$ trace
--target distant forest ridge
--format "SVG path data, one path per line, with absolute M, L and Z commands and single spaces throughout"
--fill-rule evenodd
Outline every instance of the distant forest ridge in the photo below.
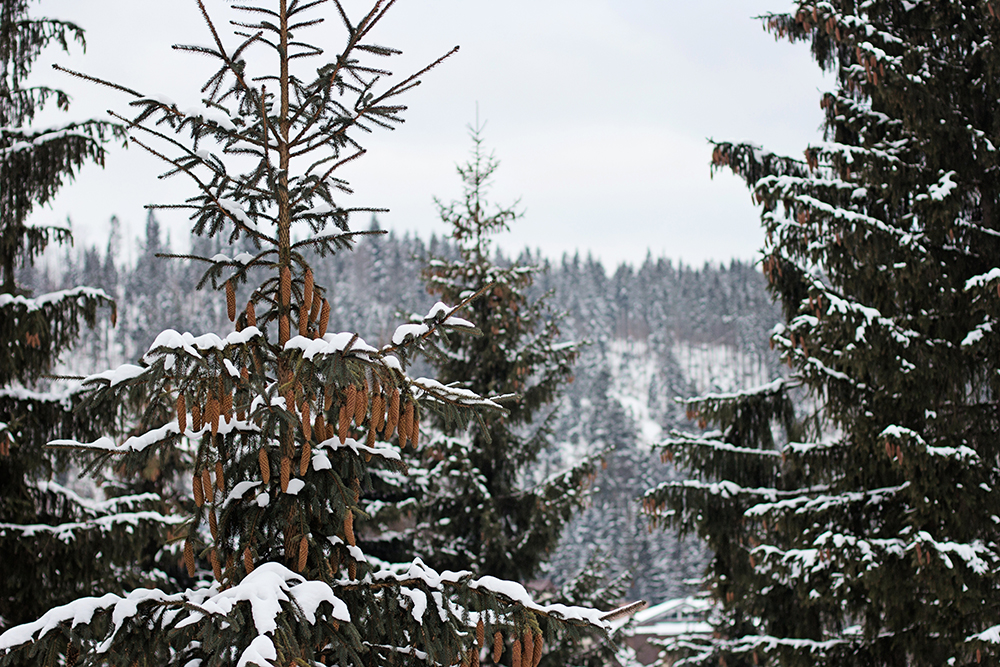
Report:
M 577 253 L 556 259 L 543 256 L 539 251 L 524 250 L 515 258 L 497 251 L 496 262 L 539 267 L 534 286 L 535 296 L 552 291 L 551 306 L 567 315 L 563 331 L 572 338 L 621 338 L 644 339 L 651 335 L 702 344 L 732 346 L 765 361 L 769 331 L 781 316 L 765 289 L 765 281 L 752 263 L 738 260 L 696 267 L 649 255 L 639 267 L 624 263 L 608 268 L 598 259 Z M 192 332 L 213 331 L 229 326 L 224 314 L 224 295 L 196 289 L 204 267 L 191 261 L 156 258 L 157 253 L 182 253 L 186 250 L 168 246 L 156 217 L 151 213 L 135 252 L 123 253 L 118 223 L 114 219 L 106 247 L 68 248 L 48 261 L 21 269 L 22 283 L 37 293 L 78 285 L 100 286 L 117 299 L 124 310 L 142 309 L 138 317 L 121 317 L 121 329 L 113 336 L 126 359 L 142 353 L 158 331 L 168 327 Z M 317 283 L 331 287 L 331 328 L 356 331 L 373 344 L 386 342 L 404 314 L 425 311 L 431 300 L 419 276 L 430 257 L 455 258 L 458 252 L 450 240 L 433 235 L 428 241 L 409 233 L 390 233 L 359 237 L 354 249 L 315 260 Z M 216 241 L 192 237 L 192 251 L 203 254 L 237 253 L 243 248 L 229 248 Z M 136 258 L 129 266 L 122 258 L 127 255 Z M 369 230 L 379 230 L 374 217 Z M 145 304 L 156 304 L 150 312 Z

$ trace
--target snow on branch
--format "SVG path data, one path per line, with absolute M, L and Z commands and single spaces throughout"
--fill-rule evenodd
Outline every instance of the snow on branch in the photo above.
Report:
M 368 344 L 354 332 L 341 332 L 333 334 L 329 333 L 317 339 L 298 335 L 291 338 L 284 345 L 284 350 L 298 350 L 302 352 L 302 358 L 313 362 L 317 357 L 331 356 L 335 354 L 346 354 L 351 353 L 360 357 L 370 358 L 378 353 L 378 349 Z
M 465 304 L 455 307 L 449 306 L 438 300 L 423 318 L 421 323 L 412 323 L 399 326 L 392 335 L 392 343 L 397 346 L 402 344 L 410 338 L 417 339 L 424 337 L 438 326 L 474 331 L 477 327 L 471 322 L 453 315 Z
M 0 294 L 0 308 L 7 308 L 11 306 L 17 306 L 23 308 L 28 312 L 34 312 L 47 306 L 78 298 L 100 299 L 109 302 L 113 300 L 101 289 L 89 287 L 75 287 L 71 289 L 49 293 L 36 298 L 28 298 L 23 296 L 7 294 Z
M 910 487 L 910 481 L 897 486 L 854 492 L 846 492 L 834 495 L 825 494 L 817 495 L 806 490 L 802 495 L 787 498 L 777 501 L 757 504 L 747 509 L 743 514 L 748 517 L 761 517 L 775 512 L 794 511 L 798 513 L 807 512 L 820 512 L 847 505 L 862 503 L 866 505 L 881 504 L 885 498 L 895 495 Z
M 956 447 L 935 447 L 928 444 L 919 434 L 912 430 L 898 425 L 890 425 L 880 433 L 879 438 L 898 440 L 906 442 L 912 441 L 922 448 L 930 456 L 949 458 L 953 458 L 960 461 L 975 462 L 980 460 L 978 453 L 966 445 L 961 444 Z
M 949 554 L 953 555 L 962 560 L 968 568 L 978 575 L 985 575 L 992 571 L 998 560 L 996 554 L 979 540 L 975 540 L 969 543 L 943 542 L 936 541 L 927 531 L 919 531 L 916 536 L 910 548 L 915 550 L 917 543 L 922 547 L 922 551 L 930 556 L 936 553 L 947 569 L 955 568 Z
M 105 533 L 118 529 L 123 526 L 134 527 L 141 522 L 151 522 L 166 525 L 179 525 L 186 522 L 187 518 L 179 516 L 169 516 L 153 511 L 119 513 L 103 516 L 79 522 L 71 522 L 53 525 L 43 524 L 26 524 L 0 523 L 0 536 L 14 534 L 21 538 L 31 538 L 44 534 L 48 534 L 65 543 L 69 543 L 74 540 L 78 532 L 95 530 Z
M 331 587 L 320 581 L 311 581 L 274 562 L 261 564 L 236 585 L 222 590 L 219 584 L 170 595 L 158 589 L 137 589 L 123 596 L 109 594 L 96 598 L 83 598 L 51 610 L 37 621 L 8 629 L 0 637 L 0 652 L 34 641 L 68 623 L 71 629 L 82 624 L 90 624 L 97 613 L 110 611 L 113 624 L 104 640 L 96 646 L 95 653 L 102 654 L 111 650 L 116 637 L 126 622 L 147 611 L 150 605 L 160 608 L 153 611 L 153 624 L 178 629 L 195 624 L 207 617 L 219 616 L 228 617 L 239 603 L 248 603 L 257 635 L 243 651 L 238 666 L 258 662 L 262 656 L 276 654 L 272 638 L 279 628 L 279 614 L 288 614 L 290 608 L 302 614 L 308 622 L 315 624 L 321 603 L 328 603 L 332 608 L 329 617 L 344 622 L 351 622 L 348 606 L 335 595 Z
M 966 291 L 985 287 L 990 283 L 1000 278 L 1000 268 L 994 267 L 987 272 L 973 277 L 966 281 L 964 289 Z
M 828 203 L 808 195 L 797 195 L 795 200 L 813 209 L 827 214 L 835 218 L 851 223 L 860 223 L 896 238 L 898 243 L 922 254 L 927 254 L 927 249 L 917 241 L 920 237 L 912 232 L 901 230 L 878 219 L 852 210 L 834 206 Z
M 866 327 L 876 324 L 886 329 L 895 342 L 906 348 L 912 342 L 919 339 L 921 335 L 914 331 L 902 328 L 893 320 L 882 315 L 878 309 L 854 302 L 840 296 L 827 289 L 823 284 L 816 279 L 813 286 L 823 291 L 825 298 L 828 302 L 827 311 L 828 316 L 838 312 L 842 315 L 860 315 L 864 321 L 858 328 L 856 335 L 856 340 L 864 340 L 864 333 Z
M 390 461 L 402 461 L 398 447 L 390 443 L 376 442 L 371 446 L 359 442 L 352 438 L 346 438 L 342 444 L 336 436 L 320 443 L 316 447 L 321 450 L 327 448 L 334 451 L 342 448 L 351 449 L 356 455 L 369 454 L 373 456 L 377 456 Z M 328 458 L 324 463 L 325 456 L 321 451 L 313 455 L 313 467 L 320 466 L 325 467 L 329 462 Z
M 822 641 L 803 639 L 777 637 L 765 635 L 747 635 L 731 643 L 733 652 L 751 652 L 755 650 L 767 651 L 782 648 L 791 648 L 797 650 L 806 650 L 812 653 L 824 653 L 833 648 L 850 643 L 845 639 L 833 639 Z
M 776 458 L 781 456 L 780 452 L 771 450 L 743 447 L 739 447 L 720 440 L 706 438 L 699 435 L 676 431 L 670 432 L 675 438 L 662 441 L 656 447 L 671 448 L 679 446 L 691 446 L 744 455 Z
M 686 398 L 676 397 L 676 401 L 683 404 L 690 404 L 701 403 L 709 401 L 732 401 L 746 398 L 779 393 L 786 385 L 788 381 L 786 379 L 778 378 L 766 384 L 734 392 L 722 393 L 712 393 L 704 394 L 694 398 Z
M 717 496 L 723 499 L 734 498 L 740 496 L 762 497 L 774 501 L 780 496 L 788 495 L 792 492 L 782 492 L 772 487 L 750 488 L 744 487 L 727 480 L 716 482 L 705 482 L 697 480 L 683 480 L 681 481 L 671 481 L 663 482 L 646 492 L 643 496 L 652 497 L 670 489 L 679 489 L 703 491 L 709 495 Z
M 609 622 L 603 617 L 607 614 L 597 609 L 559 604 L 540 605 L 534 602 L 526 590 L 520 583 L 503 580 L 490 576 L 485 576 L 469 582 L 469 588 L 485 590 L 495 595 L 507 598 L 513 602 L 535 612 L 559 618 L 565 620 L 582 622 L 603 629 L 610 629 Z
M 519 583 L 490 576 L 470 579 L 471 573 L 465 570 L 456 572 L 448 570 L 439 573 L 417 558 L 410 563 L 402 566 L 398 564 L 388 566 L 372 574 L 373 581 L 393 581 L 401 585 L 411 585 L 418 583 L 435 593 L 444 593 L 448 587 L 461 586 L 464 582 L 470 590 L 479 591 L 506 602 L 542 615 L 555 617 L 565 621 L 588 625 L 605 630 L 610 628 L 609 622 L 603 618 L 607 613 L 596 609 L 558 604 L 545 605 L 536 603 L 524 587 Z M 441 605 L 445 599 L 434 594 L 433 598 L 436 604 Z M 411 593 L 404 593 L 411 599 Z
M 961 347 L 970 347 L 978 343 L 988 333 L 992 333 L 993 329 L 993 323 L 988 319 L 986 319 L 967 334 L 961 342 Z
M 196 337 L 186 332 L 182 334 L 172 329 L 167 329 L 158 334 L 143 359 L 149 361 L 157 356 L 161 356 L 182 351 L 197 359 L 203 358 L 200 352 L 217 351 L 225 351 L 228 346 L 245 345 L 255 338 L 263 335 L 257 327 L 249 326 L 240 331 L 233 331 L 224 338 L 212 333 L 208 333 Z
M 0 399 L 5 398 L 9 398 L 18 401 L 28 401 L 42 403 L 57 403 L 67 407 L 71 406 L 71 402 L 74 396 L 82 392 L 78 383 L 72 383 L 71 385 L 57 391 L 41 392 L 34 391 L 23 387 L 14 386 L 10 386 L 0 389 Z
M 114 453 L 141 452 L 151 446 L 160 444 L 181 435 L 193 440 L 207 433 L 212 433 L 213 426 L 205 423 L 199 431 L 189 427 L 182 433 L 176 419 L 160 427 L 129 438 L 119 445 L 112 439 L 105 436 L 91 443 L 83 443 L 69 439 L 52 440 L 48 443 L 48 447 L 76 449 Z M 242 421 L 234 418 L 230 420 L 220 419 L 216 432 L 223 435 L 233 432 L 260 433 L 260 427 L 248 420 Z
M 106 381 L 110 387 L 114 387 L 120 384 L 137 378 L 144 374 L 148 369 L 148 367 L 142 367 L 130 364 L 124 364 L 119 367 L 88 376 L 83 381 L 84 385 L 104 381 Z
M 469 390 L 454 386 L 444 384 L 434 379 L 422 377 L 411 381 L 411 385 L 418 390 L 417 397 L 426 396 L 441 402 L 456 405 L 486 407 L 501 411 L 505 409 L 495 401 L 505 397 L 497 397 L 485 398 Z
M 52 481 L 36 481 L 29 484 L 42 493 L 51 493 L 65 497 L 69 501 L 95 516 L 108 512 L 117 511 L 121 508 L 132 508 L 143 503 L 161 501 L 161 497 L 155 493 L 144 493 L 114 497 L 101 501 L 83 497 L 67 487 Z

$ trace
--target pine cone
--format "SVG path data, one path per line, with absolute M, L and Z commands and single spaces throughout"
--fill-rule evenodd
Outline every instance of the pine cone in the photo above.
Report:
M 392 387 L 389 393 L 387 420 L 385 431 L 383 435 L 384 439 L 388 441 L 391 437 L 399 419 L 399 404 L 400 396 L 397 388 Z
M 249 574 L 254 570 L 254 561 L 249 546 L 245 548 L 243 555 L 244 566 L 246 573 Z
M 329 320 L 329 313 L 330 309 L 329 302 L 324 298 L 321 312 L 319 326 L 319 333 L 320 337 L 325 336 Z
M 371 428 L 377 431 L 381 431 L 385 424 L 385 397 L 380 393 L 376 393 L 372 401 L 372 415 L 370 423 Z
M 300 336 L 307 337 L 308 333 L 308 326 L 309 322 L 308 315 L 308 310 L 304 307 L 300 307 L 299 312 L 299 330 L 298 332 Z
M 314 278 L 312 269 L 307 267 L 305 272 L 304 279 L 302 303 L 307 313 L 313 299 L 314 282 Z
M 207 502 L 214 502 L 214 489 L 211 478 L 211 474 L 208 468 L 204 468 L 201 473 L 202 477 L 202 485 L 206 503 Z
M 252 300 L 248 302 L 246 308 L 246 318 L 248 326 L 256 327 L 256 320 L 255 307 Z
M 307 440 L 303 445 L 300 462 L 300 476 L 306 476 L 311 459 L 311 443 Z
M 309 322 L 311 323 L 316 321 L 322 308 L 323 301 L 318 291 L 314 291 L 312 303 L 309 312 Z
M 209 524 L 210 530 L 213 540 L 217 540 L 218 536 L 217 525 L 217 520 L 216 515 L 214 509 L 210 509 L 208 515 L 209 513 Z
M 485 638 L 485 625 L 482 619 L 479 620 L 476 627 L 476 637 L 477 645 L 480 649 L 484 646 Z
M 200 508 L 204 503 L 204 498 L 202 478 L 198 473 L 193 473 L 192 488 L 195 505 Z
M 316 414 L 312 430 L 316 434 L 318 439 L 322 441 L 326 439 L 325 435 L 326 431 L 324 416 L 323 412 L 321 411 Z
M 194 503 L 196 507 L 200 507 L 205 504 L 205 495 L 204 491 L 201 487 L 201 475 L 195 473 L 191 478 L 191 492 L 194 496 Z
M 497 664 L 502 656 L 504 645 L 502 633 L 499 630 L 494 633 L 493 642 L 493 646 L 492 661 Z
M 297 571 L 301 573 L 305 571 L 308 557 L 308 541 L 307 537 L 303 535 L 299 543 Z
M 282 266 L 280 270 L 280 286 L 279 305 L 286 306 L 290 304 L 291 282 L 291 273 L 288 266 Z
M 263 445 L 259 450 L 258 458 L 262 481 L 266 487 L 269 484 L 270 474 L 269 456 Z
M 216 468 L 215 472 L 216 476 L 216 483 L 217 487 L 220 492 L 225 492 L 224 468 L 221 460 L 216 462 Z
M 195 573 L 195 561 L 193 548 L 193 544 L 190 539 L 185 541 L 184 554 L 184 562 L 186 566 L 189 577 L 194 577 Z
M 289 457 L 285 456 L 281 459 L 280 470 L 280 488 L 283 493 L 287 492 L 288 485 L 290 478 L 291 463 Z
M 340 410 L 338 428 L 338 436 L 341 444 L 345 443 L 348 433 L 351 412 L 346 404 L 341 406 Z
M 522 664 L 526 667 L 533 667 L 533 655 L 534 639 L 530 630 L 526 629 L 523 634 L 522 641 Z
M 310 420 L 310 405 L 308 401 L 304 401 L 300 410 L 300 416 L 303 435 L 306 442 L 310 442 L 312 435 L 312 426 Z
M 235 288 L 231 279 L 225 282 L 227 306 L 227 314 L 230 321 L 235 321 L 236 315 L 236 299 Z
M 219 403 L 214 396 L 211 396 L 206 404 L 204 418 L 207 423 L 211 424 L 212 434 L 213 436 L 218 433 L 219 417 Z
M 344 530 L 347 543 L 351 546 L 356 546 L 355 537 L 353 527 L 353 512 L 349 509 L 345 515 L 344 524 Z
M 413 440 L 412 429 L 414 421 L 414 405 L 413 401 L 408 401 L 404 409 L 402 418 L 400 421 L 399 429 L 401 437 L 401 447 L 405 447 L 405 440 L 408 439 Z
M 180 433 L 184 433 L 186 431 L 187 423 L 187 413 L 184 395 L 179 392 L 175 407 L 176 413 L 177 415 L 178 425 Z
M 213 571 L 213 574 L 217 581 L 221 583 L 222 579 L 222 571 L 220 563 L 218 559 L 217 553 L 216 549 L 212 549 L 210 555 L 210 559 Z
M 287 315 L 281 315 L 279 318 L 279 344 L 283 346 L 288 340 L 290 336 L 290 323 Z
M 358 394 L 357 387 L 350 383 L 345 390 L 345 405 L 347 409 L 349 417 L 353 419 L 355 413 Z
M 222 393 L 221 414 L 227 424 L 232 420 L 233 412 L 233 394 L 229 391 L 225 391 Z
M 355 408 L 353 416 L 355 424 L 359 427 L 362 426 L 366 416 L 368 407 L 368 400 L 367 385 L 363 382 L 361 387 L 357 392 L 355 403 Z
M 197 403 L 191 407 L 192 425 L 192 429 L 195 431 L 200 431 L 204 425 L 202 419 L 202 414 L 200 406 Z
M 542 634 L 539 632 L 534 635 L 533 667 L 537 667 L 541 659 L 544 646 L 544 639 Z
M 512 667 L 521 667 L 522 663 L 521 658 L 521 642 L 518 638 L 513 642 L 512 651 Z

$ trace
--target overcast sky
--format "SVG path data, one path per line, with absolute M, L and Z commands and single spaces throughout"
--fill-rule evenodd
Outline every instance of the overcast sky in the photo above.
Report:
M 708 139 L 750 141 L 798 157 L 808 142 L 819 139 L 820 91 L 828 87 L 805 46 L 776 42 L 753 16 L 788 8 L 788 0 L 400 0 L 372 39 L 405 51 L 388 66 L 398 74 L 408 73 L 460 44 L 462 50 L 424 78 L 424 84 L 407 95 L 406 123 L 397 130 L 374 135 L 365 143 L 370 153 L 341 174 L 356 188 L 349 205 L 389 207 L 381 219 L 383 227 L 429 235 L 448 231 L 438 219 L 432 197 L 450 200 L 462 192 L 454 166 L 465 159 L 470 147 L 467 129 L 478 108 L 487 143 L 501 162 L 491 197 L 502 204 L 519 198 L 525 215 L 499 243 L 513 252 L 530 245 L 555 258 L 565 252 L 591 253 L 608 263 L 641 262 L 647 251 L 691 263 L 755 258 L 762 241 L 758 216 L 743 182 L 727 174 L 710 178 Z M 196 105 L 208 60 L 170 50 L 173 43 L 207 43 L 211 40 L 192 0 L 43 0 L 35 11 L 77 22 L 87 30 L 87 53 L 53 54 L 36 68 L 36 81 L 64 87 L 75 99 L 69 116 L 46 116 L 46 121 L 104 115 L 107 109 L 125 110 L 127 100 L 119 94 L 71 79 L 46 67 L 52 61 L 153 94 Z M 79 243 L 105 245 L 110 215 L 116 214 L 126 226 L 126 252 L 143 230 L 145 204 L 178 202 L 193 192 L 183 179 L 157 180 L 163 165 L 140 149 L 114 148 L 105 169 L 87 167 L 50 207 L 34 215 L 37 225 L 71 219 Z M 175 249 L 186 249 L 189 229 L 183 216 L 161 213 Z M 337 52 L 342 30 L 333 18 L 311 35 Z M 211 11 L 224 12 L 224 0 L 205 0 Z M 349 0 L 358 14 L 367 3 Z

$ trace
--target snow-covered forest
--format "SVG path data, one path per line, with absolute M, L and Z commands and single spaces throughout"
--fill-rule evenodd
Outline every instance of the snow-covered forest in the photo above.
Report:
M 58 64 L 55 70 L 109 93 L 110 117 L 44 125 L 42 109 L 67 110 L 69 95 L 29 76 L 43 51 L 84 45 L 83 27 L 35 14 L 33 0 L 6 0 L 0 14 L 0 667 L 377 667 L 735 666 L 924 667 L 995 664 L 1000 658 L 1000 203 L 1000 12 L 991 1 L 794 0 L 790 10 L 757 19 L 775 38 L 808 43 L 812 60 L 831 76 L 820 98 L 823 138 L 792 158 L 751 143 L 709 141 L 710 170 L 742 179 L 761 215 L 760 258 L 694 267 L 649 255 L 641 265 L 606 266 L 589 256 L 500 253 L 497 240 L 525 221 L 521 205 L 492 199 L 499 166 L 477 118 L 467 159 L 456 166 L 462 196 L 435 202 L 442 227 L 432 238 L 381 231 L 378 205 L 354 205 L 343 168 L 364 156 L 369 135 L 402 124 L 411 92 L 458 52 L 457 46 L 395 76 L 387 67 L 400 52 L 375 37 L 395 1 L 267 0 L 221 8 L 196 0 L 200 32 L 173 49 L 209 60 L 218 70 L 193 83 L 200 105 L 183 109 L 148 79 L 120 84 Z M 116 141 L 145 151 L 191 188 L 182 200 L 149 205 L 144 234 L 131 239 L 112 218 L 106 243 L 74 249 L 72 229 L 33 218 L 89 164 L 102 165 Z M 164 210 L 189 215 L 190 237 L 170 239 L 157 220 Z M 327 21 L 343 42 L 309 41 Z M 628 236 L 627 220 L 614 219 L 607 233 Z
M 667 531 L 650 532 L 636 499 L 647 489 L 673 474 L 651 449 L 672 430 L 690 425 L 676 399 L 751 387 L 781 376 L 784 368 L 768 346 L 769 334 L 781 316 L 766 292 L 764 278 L 755 267 L 742 263 L 694 268 L 651 257 L 641 266 L 606 267 L 591 257 L 548 258 L 527 251 L 514 259 L 498 254 L 497 263 L 542 266 L 531 291 L 536 298 L 550 291 L 553 310 L 564 315 L 560 325 L 562 340 L 586 342 L 573 370 L 574 378 L 553 406 L 555 440 L 531 474 L 541 478 L 590 453 L 615 447 L 593 483 L 591 505 L 572 521 L 543 575 L 559 586 L 584 567 L 594 551 L 606 557 L 608 574 L 631 576 L 628 598 L 659 601 L 696 592 L 706 556 L 704 546 L 694 538 L 680 540 Z M 143 237 L 122 240 L 118 221 L 112 220 L 106 246 L 63 249 L 21 273 L 20 284 L 39 294 L 82 284 L 100 287 L 119 303 L 118 325 L 105 321 L 82 333 L 79 343 L 60 366 L 58 374 L 82 376 L 137 359 L 161 330 L 222 331 L 228 321 L 223 303 L 195 287 L 202 274 L 191 261 L 167 263 L 155 254 L 190 250 L 168 240 L 154 215 L 148 216 Z M 456 257 L 456 247 L 447 237 L 420 238 L 389 234 L 364 237 L 353 250 L 315 262 L 316 280 L 331 286 L 331 321 L 373 343 L 386 344 L 401 316 L 422 311 L 433 301 L 420 277 L 431 256 Z M 212 256 L 224 250 L 216 245 L 201 247 L 197 238 L 190 239 L 198 255 Z M 124 261 L 123 243 L 132 243 L 133 266 Z M 367 228 L 378 229 L 377 218 Z

